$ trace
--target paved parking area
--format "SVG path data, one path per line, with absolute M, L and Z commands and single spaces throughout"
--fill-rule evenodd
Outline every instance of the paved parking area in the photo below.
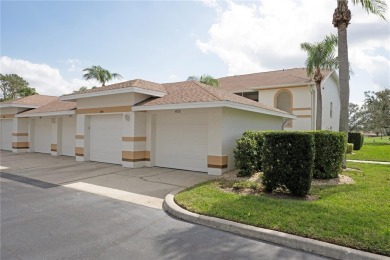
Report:
M 214 178 L 204 173 L 156 167 L 148 168 L 140 168 L 136 169 L 124 168 L 120 165 L 116 165 L 96 162 L 76 162 L 74 158 L 62 156 L 56 157 L 46 154 L 33 153 L 17 154 L 9 152 L 0 151 L 2 171 L 7 173 L 38 180 L 49 183 L 60 185 L 67 185 L 80 182 L 129 192 L 142 195 L 154 197 L 162 199 L 170 192 L 178 188 L 189 187 L 199 183 Z
M 113 190 L 160 198 L 174 189 L 209 179 L 210 177 L 204 174 L 160 168 L 126 169 L 119 166 L 97 163 L 75 163 L 73 158 L 55 157 L 39 154 L 15 154 L 1 152 L 0 196 L 1 236 L 0 259 L 153 259 L 325 259 L 314 255 L 265 242 L 253 240 L 210 228 L 178 220 L 168 215 L 160 209 L 142 206 L 122 200 L 69 188 L 67 186 L 81 183 Z

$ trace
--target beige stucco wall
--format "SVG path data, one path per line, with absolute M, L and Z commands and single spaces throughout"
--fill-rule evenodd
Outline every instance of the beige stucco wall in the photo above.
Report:
M 338 84 L 337 80 L 333 77 L 332 73 L 325 81 L 322 85 L 322 101 L 323 105 L 322 114 L 322 129 L 327 130 L 339 131 L 340 102 L 340 98 Z M 332 101 L 333 106 L 333 110 L 332 117 L 330 115 L 330 105 Z
M 222 113 L 222 153 L 228 156 L 228 168 L 225 170 L 230 170 L 234 168 L 234 158 L 233 151 L 235 144 L 236 139 L 240 137 L 246 130 L 281 130 L 282 128 L 283 119 L 279 117 L 235 109 L 229 108 L 223 108 Z M 216 134 L 215 138 L 220 137 Z
M 292 113 L 298 117 L 292 121 L 292 127 L 286 127 L 285 130 L 312 130 L 314 126 L 313 123 L 313 112 L 312 108 L 315 107 L 312 105 L 313 101 L 311 92 L 309 86 L 294 86 L 287 88 L 275 88 L 269 89 L 259 90 L 259 102 L 267 105 L 272 107 L 276 107 L 276 95 L 281 91 L 287 91 L 291 93 L 292 99 Z
M 92 108 L 107 107 L 126 106 L 131 106 L 146 99 L 151 96 L 137 93 L 122 93 L 124 94 L 119 94 L 102 96 L 86 98 L 78 99 L 77 102 L 77 108 L 79 109 Z

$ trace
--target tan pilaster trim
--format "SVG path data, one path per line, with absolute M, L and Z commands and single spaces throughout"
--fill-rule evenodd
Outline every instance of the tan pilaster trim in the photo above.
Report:
M 208 168 L 215 168 L 222 169 L 227 168 L 228 164 L 228 156 L 220 156 L 208 155 L 207 161 L 208 165 Z
M 82 147 L 75 147 L 75 155 L 78 156 L 84 156 L 84 148 Z
M 122 141 L 135 142 L 137 142 L 146 141 L 146 137 L 122 137 Z
M 311 108 L 309 107 L 304 107 L 300 108 L 294 108 L 291 110 L 296 111 L 304 111 L 311 110 Z
M 29 147 L 29 142 L 12 142 L 12 148 L 15 149 L 28 149 Z
M 75 139 L 84 139 L 84 135 L 81 135 L 77 134 L 76 136 L 75 134 Z
M 115 113 L 126 112 L 130 112 L 132 107 L 130 106 L 118 106 L 116 107 L 106 107 L 92 108 L 78 109 L 76 110 L 76 114 L 91 114 L 108 113 Z
M 122 161 L 132 162 L 145 161 L 150 161 L 150 152 L 148 151 L 122 151 Z
M 22 137 L 23 136 L 28 136 L 28 133 L 12 133 L 12 136 Z
M 1 114 L 0 118 L 6 119 L 10 119 L 15 117 L 15 114 Z
M 57 144 L 51 144 L 51 151 L 56 152 L 57 150 Z

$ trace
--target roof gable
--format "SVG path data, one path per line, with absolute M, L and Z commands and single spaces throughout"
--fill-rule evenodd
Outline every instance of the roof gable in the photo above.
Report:
M 14 100 L 10 100 L 2 102 L 0 102 L 0 107 L 17 107 L 36 108 L 45 105 L 57 99 L 58 99 L 58 97 L 52 96 L 43 95 L 35 94 L 35 95 L 19 98 Z
M 137 106 L 141 107 L 159 106 L 177 104 L 221 102 L 228 102 L 252 107 L 288 115 L 288 113 L 280 110 L 246 98 L 228 92 L 215 87 L 211 87 L 207 85 L 200 83 L 196 81 L 183 81 L 185 82 L 169 83 L 163 85 L 167 89 L 168 93 L 167 95 L 159 98 L 149 99 L 137 104 Z
M 287 85 L 314 84 L 311 78 L 307 76 L 307 70 L 304 68 L 294 68 L 292 69 L 280 70 L 274 71 L 264 72 L 249 74 L 224 77 L 219 79 L 221 89 L 231 92 L 236 93 L 251 90 L 255 88 L 284 86 Z M 330 71 L 321 71 L 324 75 L 324 80 L 332 72 Z
M 119 94 L 129 92 L 143 92 L 143 91 L 152 95 L 154 94 L 158 96 L 165 95 L 167 92 L 163 85 L 158 83 L 153 82 L 139 79 L 132 80 L 95 88 L 64 95 L 59 98 L 62 100 L 74 100 L 80 98 L 85 98 L 95 96 L 114 94 Z M 134 90 L 138 89 L 138 91 Z

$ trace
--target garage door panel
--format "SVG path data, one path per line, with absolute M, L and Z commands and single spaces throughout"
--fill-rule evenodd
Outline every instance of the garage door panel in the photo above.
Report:
M 75 147 L 76 139 L 75 141 L 76 129 L 76 118 L 74 117 L 64 117 L 62 120 L 62 152 L 61 150 L 62 155 L 69 156 L 75 156 Z
M 208 118 L 207 114 L 176 114 L 174 115 L 158 115 L 156 122 L 156 166 L 198 171 L 207 171 L 207 153 L 208 149 L 207 144 Z
M 51 129 L 52 125 L 51 120 L 50 118 L 41 118 L 39 119 L 35 119 L 34 128 L 34 150 L 35 152 L 46 153 L 51 153 Z
M 122 164 L 122 115 L 101 115 L 97 116 L 91 116 L 90 121 L 90 160 L 95 161 L 118 164 Z
M 1 119 L 0 122 L 0 139 L 1 137 L 0 144 L 0 149 L 2 150 L 6 150 L 11 151 L 12 149 L 12 138 L 13 124 L 13 120 L 11 119 Z

